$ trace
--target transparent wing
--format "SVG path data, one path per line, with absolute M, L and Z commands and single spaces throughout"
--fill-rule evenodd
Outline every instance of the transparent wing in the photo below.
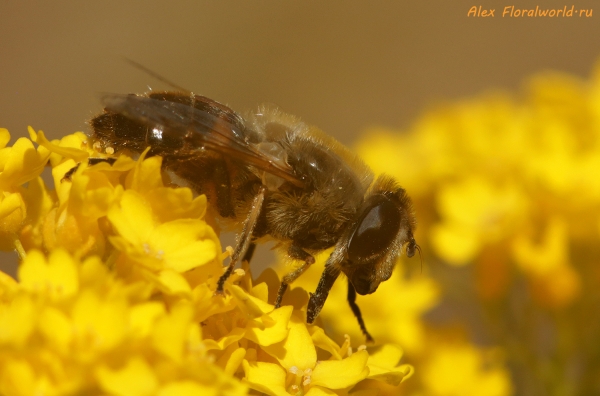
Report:
M 249 142 L 244 134 L 242 119 L 234 111 L 219 103 L 205 97 L 196 95 L 192 96 L 175 93 L 161 93 L 148 96 L 113 94 L 106 94 L 101 97 L 106 110 L 120 114 L 136 122 L 154 129 L 167 130 L 171 136 L 179 136 L 200 148 L 211 150 L 225 154 L 292 183 L 301 188 L 304 184 L 296 176 L 293 169 L 289 165 L 266 153 L 258 150 L 253 143 Z

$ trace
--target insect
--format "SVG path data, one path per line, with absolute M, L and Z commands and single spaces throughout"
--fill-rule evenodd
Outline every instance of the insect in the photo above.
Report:
M 150 147 L 149 155 L 163 156 L 163 167 L 189 183 L 197 193 L 205 194 L 221 221 L 238 232 L 236 244 L 228 267 L 217 283 L 216 294 L 223 294 L 224 283 L 240 259 L 250 260 L 257 243 L 270 239 L 275 240 L 291 259 L 301 260 L 301 265 L 283 277 L 275 302 L 277 309 L 288 286 L 315 262 L 314 254 L 333 247 L 315 292 L 310 294 L 307 312 L 307 322 L 312 324 L 319 314 L 336 279 L 343 272 L 348 278 L 348 302 L 366 338 L 371 341 L 356 300 L 356 294 L 365 295 L 375 292 L 379 284 L 390 277 L 397 258 L 405 247 L 407 257 L 412 257 L 418 248 L 413 235 L 416 224 L 410 197 L 391 177 L 381 176 L 375 179 L 371 170 L 355 155 L 339 143 L 319 130 L 274 107 L 262 106 L 243 117 L 226 106 L 206 97 L 184 92 L 153 92 L 147 95 L 131 95 L 108 94 L 103 96 L 104 112 L 91 120 L 94 141 L 105 149 L 126 150 L 139 153 Z

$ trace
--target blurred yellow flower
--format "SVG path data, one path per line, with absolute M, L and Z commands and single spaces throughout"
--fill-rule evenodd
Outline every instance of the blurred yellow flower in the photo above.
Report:
M 468 177 L 458 182 L 445 184 L 440 186 L 437 195 L 437 211 L 443 220 L 431 229 L 431 242 L 434 249 L 451 264 L 466 264 L 477 255 L 483 246 L 495 243 L 505 238 L 519 226 L 526 214 L 526 201 L 523 193 L 514 185 L 495 186 L 483 177 Z
M 422 377 L 428 395 L 435 396 L 499 396 L 511 394 L 512 388 L 509 373 L 494 362 L 493 350 L 485 353 L 467 344 L 463 345 L 441 344 L 432 349 L 432 355 L 424 367 Z
M 377 171 L 394 175 L 412 196 L 419 223 L 416 239 L 421 246 L 428 269 L 423 276 L 442 293 L 435 299 L 441 304 L 427 314 L 424 322 L 419 314 L 414 319 L 425 332 L 416 337 L 433 348 L 409 349 L 410 342 L 403 342 L 410 360 L 420 369 L 408 386 L 417 393 L 432 394 L 520 394 L 598 394 L 600 390 L 596 380 L 600 355 L 596 334 L 600 331 L 596 306 L 600 296 L 600 280 L 598 240 L 600 233 L 600 62 L 590 78 L 586 80 L 563 73 L 545 72 L 529 78 L 520 95 L 496 92 L 441 105 L 426 111 L 406 132 L 373 127 L 357 145 L 359 154 Z M 457 347 L 447 339 L 448 328 L 471 335 L 474 340 L 500 346 L 503 352 L 490 362 L 481 364 L 483 349 L 467 343 Z M 379 326 L 397 331 L 401 321 L 389 314 L 380 316 Z M 381 306 L 401 304 L 401 298 L 380 300 L 374 294 L 371 311 Z M 414 275 L 408 279 L 412 282 L 419 277 Z M 507 364 L 511 375 L 502 367 Z

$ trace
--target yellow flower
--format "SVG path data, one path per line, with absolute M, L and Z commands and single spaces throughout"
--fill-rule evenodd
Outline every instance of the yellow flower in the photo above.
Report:
M 377 353 L 370 357 L 363 345 L 353 352 L 349 345 L 349 336 L 344 345 L 335 351 L 330 360 L 321 360 L 317 358 L 317 352 L 310 333 L 302 318 L 293 316 L 290 325 L 289 333 L 285 341 L 262 348 L 266 353 L 276 359 L 277 363 L 244 360 L 245 381 L 255 390 L 271 395 L 301 394 L 308 395 L 330 394 L 326 390 L 336 390 L 349 389 L 362 380 L 368 378 L 382 380 L 397 385 L 410 375 L 412 369 L 406 365 L 399 368 L 395 367 L 402 353 Z
M 123 195 L 118 206 L 113 206 L 107 216 L 118 235 L 110 238 L 112 244 L 131 259 L 153 269 L 172 269 L 178 272 L 183 272 L 211 262 L 217 257 L 217 244 L 214 236 L 208 225 L 203 220 L 185 219 L 179 219 L 164 223 L 158 223 L 153 217 L 153 213 L 149 204 L 141 195 L 132 190 L 128 190 Z
M 55 251 L 50 257 L 47 263 L 41 252 L 34 250 L 29 253 L 19 271 L 20 286 L 24 289 L 35 294 L 42 294 L 53 299 L 64 299 L 69 297 L 78 292 L 79 286 L 79 280 L 77 274 L 77 269 L 72 259 L 65 251 L 59 250 Z
M 190 189 L 166 187 L 161 168 L 161 158 L 140 156 L 137 162 L 123 155 L 113 163 L 86 164 L 86 158 L 97 155 L 80 132 L 52 142 L 30 128 L 30 138 L 41 146 L 36 150 L 27 138 L 1 150 L 6 188 L 0 207 L 5 233 L 0 235 L 3 246 L 18 250 L 22 258 L 17 281 L 0 272 L 0 393 L 14 395 L 44 394 L 179 395 L 212 394 L 246 395 L 248 386 L 277 393 L 280 385 L 264 375 L 264 371 L 284 372 L 284 377 L 315 394 L 330 393 L 328 389 L 345 392 L 368 377 L 396 386 L 411 374 L 412 367 L 398 364 L 402 352 L 392 345 L 375 350 L 371 355 L 362 347 L 353 352 L 348 339 L 340 348 L 319 327 L 305 325 L 307 293 L 289 293 L 293 303 L 275 310 L 269 299 L 269 291 L 279 286 L 267 270 L 266 281 L 253 282 L 247 263 L 225 282 L 225 296 L 215 296 L 216 283 L 223 272 L 223 261 L 230 252 L 222 253 L 219 238 L 206 221 L 207 203 L 205 196 L 194 197 Z M 51 164 L 55 189 L 48 188 L 38 176 L 46 161 Z M 0 130 L 0 144 L 7 145 L 8 133 Z M 316 348 L 331 355 L 329 359 L 317 356 Z
M 431 229 L 431 242 L 440 257 L 444 258 L 449 264 L 466 264 L 479 254 L 481 249 L 486 245 L 495 243 L 507 237 L 519 226 L 526 214 L 526 200 L 519 188 L 515 185 L 495 186 L 488 181 L 480 177 L 470 177 L 458 182 L 441 186 L 437 193 L 438 205 L 438 212 L 443 220 Z
M 469 345 L 437 344 L 436 348 L 432 348 L 432 356 L 427 364 L 423 368 L 423 380 L 427 394 L 434 396 L 467 396 L 471 395 L 482 396 L 500 396 L 512 394 L 512 387 L 508 372 L 493 362 L 493 351 L 483 353 Z
M 0 250 L 10 250 L 15 248 L 23 255 L 22 244 L 16 235 L 26 222 L 27 216 L 27 208 L 25 204 L 21 185 L 38 177 L 41 173 L 50 155 L 49 151 L 42 147 L 35 149 L 31 141 L 25 138 L 18 139 L 12 147 L 5 147 L 11 138 L 8 130 L 0 127 Z
M 534 296 L 542 306 L 562 308 L 568 305 L 580 294 L 581 282 L 579 274 L 574 270 L 569 261 L 567 222 L 563 219 L 555 217 L 550 219 L 543 236 L 540 244 L 534 244 L 526 235 L 520 235 L 514 240 L 513 250 L 516 262 L 522 270 L 530 276 L 532 284 Z
M 44 168 L 51 153 L 45 148 L 41 146 L 35 149 L 32 142 L 28 139 L 24 138 L 19 138 L 12 147 L 5 147 L 10 138 L 9 132 L 5 128 L 0 128 L 0 190 L 7 191 L 39 176 Z
M 38 250 L 29 252 L 19 272 L 21 280 L 10 304 L 0 306 L 0 343 L 3 353 L 0 363 L 0 389 L 7 394 L 27 394 L 31 391 L 46 391 L 52 394 L 86 390 L 101 389 L 112 394 L 153 394 L 162 386 L 176 387 L 171 382 L 187 379 L 200 387 L 244 390 L 238 383 L 227 377 L 214 367 L 201 338 L 199 326 L 193 318 L 193 307 L 188 303 L 181 302 L 169 308 L 165 302 L 145 300 L 150 296 L 141 283 L 128 285 L 118 279 L 94 256 L 80 264 L 64 250 L 55 250 L 47 260 Z M 214 373 L 207 377 L 195 375 L 188 367 Z M 30 381 L 25 385 L 19 385 L 24 379 Z M 62 375 L 56 376 L 57 369 Z

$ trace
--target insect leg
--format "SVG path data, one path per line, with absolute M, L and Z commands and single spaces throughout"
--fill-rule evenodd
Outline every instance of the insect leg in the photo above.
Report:
M 255 251 L 256 245 L 256 243 L 252 242 L 251 242 L 242 260 L 243 262 L 245 261 L 249 263 L 251 260 Z
M 115 163 L 116 162 L 116 158 L 106 157 L 108 158 L 96 157 L 90 157 L 92 158 L 88 158 L 88 165 L 94 165 L 103 162 L 109 163 L 111 165 Z M 65 174 L 61 180 L 62 181 L 70 181 L 73 174 L 77 171 L 80 166 L 80 162 L 68 171 Z
M 356 292 L 354 287 L 350 281 L 348 281 L 348 293 L 347 298 L 349 305 L 358 321 L 360 327 L 368 342 L 374 342 L 372 337 L 367 330 L 363 320 L 361 312 L 358 306 L 355 301 L 356 299 Z
M 310 293 L 307 311 L 307 323 L 312 324 L 320 312 L 326 300 L 330 290 L 341 271 L 335 267 L 326 265 L 316 290 L 314 294 Z
M 219 279 L 217 283 L 217 289 L 215 294 L 223 294 L 224 283 L 231 274 L 240 256 L 244 258 L 251 244 L 252 233 L 256 225 L 264 200 L 266 190 L 265 186 L 261 186 L 258 193 L 254 199 L 251 209 L 244 223 L 242 231 L 238 237 L 237 244 L 228 267 L 224 274 Z
M 275 309 L 280 307 L 283 295 L 287 289 L 288 285 L 290 284 L 306 271 L 315 261 L 314 257 L 296 245 L 292 244 L 288 250 L 288 255 L 292 258 L 297 259 L 305 261 L 300 267 L 284 276 L 281 283 L 275 303 Z

